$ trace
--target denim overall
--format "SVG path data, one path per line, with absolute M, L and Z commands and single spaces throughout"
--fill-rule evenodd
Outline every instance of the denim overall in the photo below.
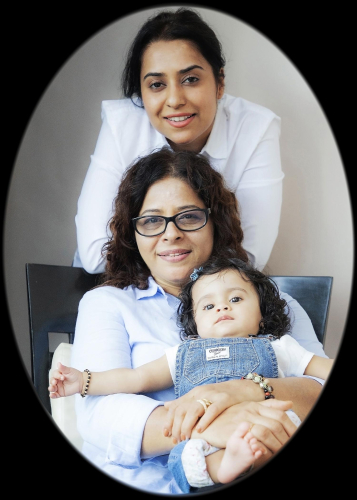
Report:
M 270 343 L 277 338 L 271 335 L 259 335 L 255 337 L 243 338 L 223 338 L 197 339 L 184 341 L 179 347 L 176 358 L 175 389 L 176 398 L 185 394 L 196 386 L 227 381 L 234 379 L 239 379 L 251 372 L 255 372 L 268 378 L 278 378 L 278 364 L 274 350 Z M 180 488 L 186 493 L 197 490 L 190 487 L 186 479 L 181 460 L 181 455 L 187 440 L 174 447 L 169 456 L 168 466 Z M 198 489 L 202 491 L 207 487 Z

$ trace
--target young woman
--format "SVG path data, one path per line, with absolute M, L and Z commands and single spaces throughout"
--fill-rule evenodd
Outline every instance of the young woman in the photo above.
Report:
M 244 240 L 243 245 L 252 264 L 262 270 L 267 262 L 277 236 L 281 210 L 283 173 L 281 168 L 279 138 L 280 134 L 280 118 L 270 110 L 241 98 L 224 94 L 225 78 L 224 71 L 225 61 L 220 44 L 214 32 L 193 9 L 182 8 L 175 11 L 163 11 L 149 19 L 140 29 L 131 45 L 122 78 L 122 89 L 125 99 L 102 102 L 102 126 L 78 202 L 76 221 L 78 247 L 72 265 L 82 267 L 92 274 L 104 271 L 105 259 L 101 249 L 111 235 L 106 223 L 113 214 L 113 201 L 125 168 L 139 157 L 165 145 L 175 151 L 186 150 L 204 154 L 216 170 L 221 173 L 239 202 Z
M 226 188 L 222 175 L 211 167 L 206 157 L 192 152 L 177 152 L 164 148 L 138 160 L 125 172 L 115 201 L 114 214 L 109 225 L 112 236 L 106 247 L 107 260 L 104 284 L 86 293 L 80 302 L 71 365 L 82 372 L 87 368 L 96 372 L 118 368 L 135 368 L 163 356 L 166 349 L 181 342 L 176 318 L 181 288 L 194 269 L 204 264 L 208 259 L 233 253 L 246 263 L 249 259 L 242 245 L 243 236 L 235 194 Z M 200 422 L 202 432 L 195 434 L 218 448 L 225 448 L 227 441 L 242 420 L 254 425 L 251 432 L 268 450 L 258 461 L 266 461 L 285 444 L 296 428 L 284 411 L 292 407 L 300 419 L 304 419 L 316 401 L 321 389 L 318 381 L 305 377 L 288 377 L 274 381 L 275 399 L 264 400 L 262 388 L 248 380 L 233 380 L 196 387 L 177 400 L 172 388 L 145 394 L 115 394 L 108 396 L 78 397 L 76 404 L 78 429 L 84 441 L 83 453 L 88 460 L 113 478 L 148 492 L 167 494 L 182 493 L 167 466 L 168 455 L 175 444 L 163 429 L 177 406 L 189 399 L 208 399 L 213 403 Z M 292 336 L 304 347 L 318 355 L 325 356 L 308 317 L 296 301 L 282 292 L 293 318 Z M 138 216 L 150 222 L 161 218 L 164 222 L 160 231 L 149 234 L 137 227 Z M 192 231 L 182 222 L 193 217 L 197 210 L 204 215 L 202 223 Z M 188 419 L 193 418 L 193 411 L 188 409 Z M 170 402 L 166 409 L 164 401 Z

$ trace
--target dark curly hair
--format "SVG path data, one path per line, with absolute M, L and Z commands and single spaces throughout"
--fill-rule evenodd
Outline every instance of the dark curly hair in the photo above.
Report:
M 148 289 L 148 278 L 151 274 L 140 254 L 137 246 L 132 218 L 138 216 L 149 188 L 155 183 L 165 178 L 177 178 L 187 183 L 211 211 L 210 217 L 214 228 L 213 256 L 223 255 L 232 250 L 242 261 L 248 261 L 248 256 L 242 245 L 243 236 L 236 197 L 234 193 L 227 188 L 223 177 L 220 173 L 213 169 L 205 156 L 193 152 L 185 151 L 174 152 L 166 146 L 161 149 L 157 150 L 135 162 L 132 166 L 128 167 L 124 173 L 115 202 L 114 216 L 108 221 L 112 237 L 103 247 L 103 254 L 107 260 L 105 272 L 102 277 L 102 283 L 120 288 L 133 285 L 140 289 Z
M 288 314 L 289 308 L 285 300 L 280 297 L 278 288 L 274 281 L 266 275 L 259 271 L 248 263 L 234 257 L 219 257 L 217 258 L 210 258 L 197 273 L 198 277 L 195 281 L 189 280 L 183 287 L 179 297 L 181 302 L 178 308 L 178 324 L 180 328 L 180 334 L 182 339 L 197 338 L 198 336 L 194 315 L 192 299 L 192 290 L 196 282 L 203 276 L 221 273 L 230 269 L 237 270 L 243 279 L 252 283 L 259 297 L 262 319 L 259 325 L 259 330 L 258 334 L 271 334 L 279 338 L 289 331 L 291 326 Z
M 199 13 L 191 9 L 182 7 L 174 11 L 166 10 L 150 17 L 142 26 L 138 32 L 129 49 L 124 70 L 122 76 L 121 86 L 124 97 L 130 98 L 136 104 L 132 97 L 139 97 L 139 104 L 142 108 L 140 76 L 143 55 L 147 47 L 155 42 L 162 41 L 187 40 L 193 44 L 208 62 L 212 68 L 214 76 L 218 85 L 223 83 L 224 77 L 223 69 L 225 65 L 225 59 L 223 54 L 221 45 L 215 33 L 201 17 Z

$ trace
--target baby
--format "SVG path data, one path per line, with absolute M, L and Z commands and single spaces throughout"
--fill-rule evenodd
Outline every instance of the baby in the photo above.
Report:
M 198 270 L 194 270 L 180 295 L 181 302 L 178 313 L 183 342 L 177 346 L 167 349 L 163 357 L 134 369 L 120 368 L 97 373 L 83 372 L 58 364 L 58 369 L 53 372 L 49 388 L 51 399 L 80 393 L 83 397 L 87 395 L 106 395 L 116 393 L 141 393 L 162 390 L 175 385 L 175 394 L 178 398 L 197 386 L 230 380 L 234 378 L 246 378 L 258 383 L 264 392 L 265 399 L 274 398 L 268 378 L 308 375 L 326 379 L 332 367 L 333 360 L 317 356 L 301 347 L 287 332 L 290 326 L 286 302 L 281 298 L 274 282 L 264 274 L 238 259 L 232 258 L 220 258 L 208 262 Z M 210 445 L 203 439 L 186 439 L 173 448 L 170 454 L 168 465 L 183 492 L 188 493 L 191 487 L 209 486 L 216 482 L 227 483 L 250 470 L 258 458 L 268 450 L 253 436 L 248 422 L 241 422 L 230 437 L 225 448 L 220 450 Z M 194 402 L 202 411 L 197 415 L 202 416 L 211 402 L 204 400 Z M 295 424 L 299 425 L 300 421 L 293 412 L 287 412 Z

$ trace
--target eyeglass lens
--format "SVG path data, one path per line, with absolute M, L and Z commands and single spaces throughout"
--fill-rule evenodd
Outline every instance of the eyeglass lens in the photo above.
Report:
M 196 210 L 188 211 L 178 214 L 175 218 L 176 225 L 184 231 L 191 231 L 199 229 L 206 224 L 206 214 L 204 211 Z M 144 235 L 153 236 L 159 234 L 164 231 L 166 223 L 165 217 L 157 216 L 150 216 L 144 217 L 136 221 L 136 227 L 140 234 Z

